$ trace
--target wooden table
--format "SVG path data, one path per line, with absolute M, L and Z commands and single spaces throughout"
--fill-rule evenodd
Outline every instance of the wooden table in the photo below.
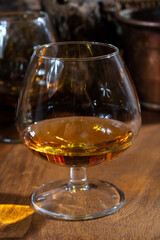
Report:
M 96 166 L 88 169 L 88 175 L 110 181 L 117 185 L 125 191 L 126 199 L 124 206 L 118 211 L 112 215 L 94 220 L 72 222 L 68 221 L 51 220 L 44 217 L 33 212 L 29 206 L 31 193 L 39 186 L 44 183 L 53 180 L 65 178 L 69 175 L 69 169 L 50 164 L 38 158 L 29 151 L 21 144 L 0 144 L 0 239 L 6 239 L 10 238 L 14 239 L 33 240 L 63 240 L 130 240 L 151 240 L 160 239 L 160 112 L 143 111 L 142 115 L 143 119 L 143 124 L 139 135 L 132 147 L 116 159 L 109 163 Z

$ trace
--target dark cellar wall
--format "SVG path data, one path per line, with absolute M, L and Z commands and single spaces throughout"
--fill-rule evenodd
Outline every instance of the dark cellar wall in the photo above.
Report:
M 50 19 L 56 39 L 56 41 L 81 40 L 86 40 L 104 42 L 110 43 L 115 45 L 121 48 L 121 42 L 119 34 L 119 25 L 116 20 L 114 16 L 115 10 L 123 8 L 136 7 L 143 7 L 156 6 L 160 5 L 160 0 L 118 0 L 115 6 L 115 0 L 0 0 L 0 12 L 10 11 L 33 10 L 42 10 L 46 11 L 49 15 Z
M 34 10 L 40 10 L 41 8 L 40 1 L 38 0 L 0 0 L 0 12 L 13 11 Z

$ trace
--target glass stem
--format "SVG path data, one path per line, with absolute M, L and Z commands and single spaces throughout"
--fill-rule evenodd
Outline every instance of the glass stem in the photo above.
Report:
M 70 172 L 70 179 L 69 184 L 71 192 L 74 189 L 87 190 L 88 186 L 87 182 L 86 167 L 71 167 Z

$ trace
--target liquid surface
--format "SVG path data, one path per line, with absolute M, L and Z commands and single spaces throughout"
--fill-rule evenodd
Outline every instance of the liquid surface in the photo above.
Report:
M 132 131 L 128 128 L 126 124 L 115 120 L 98 118 L 96 117 L 67 117 L 63 118 L 58 118 L 41 121 L 37 123 L 31 125 L 25 129 L 23 135 L 22 139 L 25 145 L 36 154 L 44 158 L 49 161 L 56 163 L 60 165 L 79 166 L 85 166 L 98 164 L 98 163 L 111 160 L 114 157 L 118 155 L 132 144 L 133 136 L 134 136 Z

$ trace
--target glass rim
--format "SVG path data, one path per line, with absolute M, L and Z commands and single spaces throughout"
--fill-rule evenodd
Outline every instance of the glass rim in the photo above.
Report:
M 29 10 L 23 11 L 23 10 L 21 11 L 17 11 L 1 12 L 0 15 L 0 22 L 5 21 L 11 23 L 21 23 L 26 21 L 27 20 L 28 22 L 32 22 L 38 18 L 40 17 L 41 18 L 48 18 L 48 14 L 46 12 L 42 11 Z M 26 13 L 27 17 L 25 18 L 20 19 L 16 19 L 16 17 L 25 15 Z M 27 18 L 30 16 L 32 16 L 32 18 Z M 15 16 L 15 20 L 14 18 Z
M 113 57 L 119 54 L 119 48 L 111 44 L 99 42 L 89 41 L 65 41 L 63 42 L 56 42 L 42 45 L 38 47 L 34 50 L 34 54 L 43 59 L 51 60 L 68 61 L 88 61 L 99 60 Z M 79 45 L 77 44 L 85 45 L 90 44 L 92 45 L 103 46 L 107 48 L 110 47 L 110 49 L 113 49 L 113 51 L 112 53 L 102 54 L 104 55 L 99 55 L 92 57 L 93 56 L 88 57 L 78 58 L 72 58 L 58 57 L 54 57 L 41 55 L 40 51 L 44 49 L 52 46 L 69 45 Z

